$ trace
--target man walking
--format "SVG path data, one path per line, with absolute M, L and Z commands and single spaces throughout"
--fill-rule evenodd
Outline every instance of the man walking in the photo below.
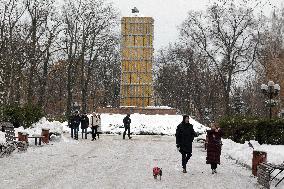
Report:
M 183 117 L 183 121 L 177 126 L 176 133 L 176 146 L 181 154 L 182 154 L 182 163 L 183 173 L 187 173 L 186 166 L 188 161 L 192 155 L 192 144 L 194 137 L 198 136 L 197 135 L 193 128 L 193 125 L 189 123 L 189 117 L 188 115 L 184 115 Z
M 85 134 L 85 139 L 87 139 L 87 129 L 89 125 L 89 119 L 87 115 L 88 114 L 84 112 L 82 116 L 81 117 L 81 124 L 82 136 L 82 140 L 83 138 L 84 132 Z
M 125 130 L 123 134 L 123 139 L 125 139 L 126 132 L 128 131 L 128 136 L 130 140 L 132 137 L 130 137 L 130 122 L 131 124 L 130 114 L 127 114 L 127 115 L 123 120 Z
M 72 133 L 72 128 L 74 132 L 74 139 L 77 140 L 78 140 L 78 132 L 81 119 L 81 118 L 78 111 L 75 111 L 75 114 L 72 116 L 71 121 L 71 138 L 73 134 Z

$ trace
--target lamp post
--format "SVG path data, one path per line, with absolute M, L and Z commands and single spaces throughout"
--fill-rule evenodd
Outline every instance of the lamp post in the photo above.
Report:
M 276 105 L 274 102 L 272 105 L 272 99 L 278 95 L 280 91 L 280 86 L 279 84 L 275 84 L 273 81 L 269 81 L 267 85 L 266 84 L 262 84 L 261 86 L 261 90 L 263 94 L 269 97 L 269 101 L 270 115 L 270 120 L 272 117 L 272 107 Z

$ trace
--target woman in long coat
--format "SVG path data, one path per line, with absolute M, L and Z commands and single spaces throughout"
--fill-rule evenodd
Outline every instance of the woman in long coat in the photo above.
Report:
M 206 164 L 211 164 L 212 174 L 217 173 L 216 168 L 217 170 L 217 164 L 220 164 L 220 159 L 222 144 L 221 138 L 222 134 L 222 132 L 220 129 L 218 124 L 216 123 L 212 124 L 212 125 L 210 130 L 207 130 L 206 142 L 205 147 L 206 145 L 207 151 Z
M 99 134 L 103 133 L 102 132 L 101 127 L 101 118 L 99 113 L 97 116 L 97 126 L 98 124 L 97 131 L 97 136 L 99 140 Z
M 92 141 L 96 140 L 97 130 L 99 122 L 98 118 L 95 112 L 93 112 L 93 113 L 90 120 L 89 125 L 89 126 L 92 130 Z

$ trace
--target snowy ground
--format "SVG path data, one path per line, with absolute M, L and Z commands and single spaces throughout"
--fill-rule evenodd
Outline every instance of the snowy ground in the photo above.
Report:
M 61 123 L 56 121 L 50 122 L 44 118 L 30 128 L 25 130 L 17 127 L 16 132 L 20 131 L 29 133 L 30 136 L 34 134 L 40 134 L 42 128 L 48 128 L 52 132 L 63 133 L 62 139 L 52 135 L 52 141 L 50 145 L 44 145 L 41 147 L 34 146 L 34 141 L 29 139 L 30 146 L 27 152 L 23 153 L 14 153 L 9 157 L 2 158 L 0 165 L 0 189 L 13 188 L 75 188 L 79 187 L 84 188 L 187 188 L 190 186 L 195 189 L 212 188 L 216 189 L 223 188 L 229 189 L 234 188 L 240 189 L 247 188 L 257 189 L 261 188 L 256 182 L 255 178 L 251 176 L 251 167 L 252 153 L 253 149 L 248 146 L 247 142 L 244 144 L 239 144 L 227 139 L 223 139 L 222 156 L 221 160 L 223 164 L 218 169 L 219 173 L 216 175 L 211 175 L 210 170 L 210 166 L 205 164 L 205 159 L 206 153 L 203 149 L 201 143 L 194 143 L 193 156 L 189 163 L 189 174 L 182 174 L 180 165 L 181 155 L 175 150 L 175 129 L 182 119 L 182 115 L 148 115 L 132 114 L 131 131 L 135 134 L 143 133 L 158 134 L 164 134 L 169 136 L 164 136 L 152 135 L 148 136 L 138 135 L 133 135 L 133 140 L 121 140 L 122 125 L 122 120 L 125 115 L 113 114 L 102 114 L 102 131 L 105 133 L 112 133 L 115 135 L 103 135 L 101 139 L 96 141 L 84 140 L 75 141 L 68 136 L 70 130 L 67 126 L 67 122 Z M 284 160 L 284 145 L 260 145 L 255 141 L 250 141 L 257 150 L 267 151 L 269 163 L 281 164 Z M 163 168 L 164 175 L 162 181 L 155 181 L 152 177 L 152 167 L 159 166 Z M 195 131 L 199 133 L 204 133 L 207 128 L 193 119 L 189 120 L 194 126 Z M 5 141 L 5 133 L 0 132 L 0 143 Z M 284 189 L 284 182 L 276 188 L 279 189 Z M 205 134 L 198 137 L 205 138 Z M 276 183 L 272 183 L 272 188 Z
M 218 169 L 217 175 L 211 175 L 210 166 L 205 164 L 205 158 L 206 154 L 200 143 L 194 143 L 193 155 L 188 165 L 188 173 L 185 174 L 181 172 L 181 154 L 175 150 L 175 138 L 172 136 L 135 136 L 130 140 L 122 140 L 121 135 L 102 135 L 99 140 L 94 141 L 79 139 L 79 141 L 75 141 L 71 139 L 65 134 L 61 141 L 39 147 L 30 147 L 26 153 L 14 153 L 11 157 L 1 159 L 0 188 L 63 188 L 171 188 L 218 189 L 257 189 L 261 188 L 257 183 L 256 178 L 251 176 L 251 170 L 245 168 L 237 164 L 232 160 L 222 156 L 221 160 L 222 164 Z M 161 181 L 152 179 L 152 169 L 155 165 L 163 168 L 163 175 Z M 284 188 L 283 182 L 278 188 Z

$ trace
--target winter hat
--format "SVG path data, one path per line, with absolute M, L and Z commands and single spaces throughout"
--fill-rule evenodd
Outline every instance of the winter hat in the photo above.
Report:
M 185 119 L 190 117 L 187 115 L 183 115 L 183 122 L 185 122 Z

